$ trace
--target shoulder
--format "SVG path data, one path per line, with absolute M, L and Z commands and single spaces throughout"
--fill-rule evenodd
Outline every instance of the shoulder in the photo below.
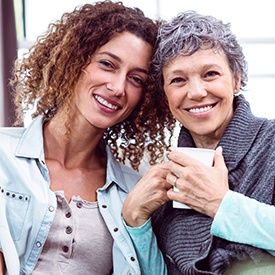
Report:
M 3 138 L 9 139 L 16 138 L 20 138 L 26 129 L 27 128 L 21 127 L 0 127 L 0 130 L 1 142 Z
M 6 149 L 7 150 L 9 148 L 15 148 L 18 144 L 26 129 L 22 127 L 1 127 L 0 130 L 0 148 Z
M 268 119 L 262 119 L 260 118 L 258 119 L 262 121 L 262 124 L 259 133 L 260 136 L 265 139 L 270 139 L 274 140 L 275 136 L 275 119 L 272 120 Z
M 0 128 L 0 150 L 3 152 L 13 152 L 16 156 L 25 157 L 39 157 L 42 151 L 43 143 L 42 117 L 38 117 L 27 127 L 8 127 Z

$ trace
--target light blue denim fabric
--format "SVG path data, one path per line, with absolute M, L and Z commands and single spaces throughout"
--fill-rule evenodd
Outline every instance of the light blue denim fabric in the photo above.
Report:
M 54 217 L 57 204 L 55 194 L 49 188 L 50 183 L 48 171 L 45 163 L 43 146 L 42 117 L 37 117 L 28 128 L 0 128 L 0 250 L 4 253 L 8 274 L 14 275 L 19 274 L 31 274 L 40 254 L 47 237 L 50 227 Z M 97 191 L 99 208 L 106 223 L 114 239 L 113 253 L 114 275 L 141 274 L 134 246 L 122 220 L 121 213 L 122 205 L 128 193 L 140 178 L 140 175 L 133 170 L 117 162 L 114 158 L 108 145 L 106 149 L 108 159 L 106 184 Z M 158 260 L 163 261 L 160 252 L 153 251 L 159 255 Z

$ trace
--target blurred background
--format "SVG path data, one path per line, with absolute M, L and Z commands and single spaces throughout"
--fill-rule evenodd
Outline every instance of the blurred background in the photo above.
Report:
M 217 0 L 124 0 L 122 2 L 127 6 L 138 7 L 143 10 L 146 15 L 155 19 L 159 18 L 168 19 L 180 12 L 186 10 L 195 10 L 203 14 L 213 15 L 222 20 L 226 23 L 230 22 L 232 30 L 237 36 L 240 43 L 243 47 L 248 63 L 249 82 L 244 93 L 251 105 L 252 110 L 255 115 L 262 117 L 275 118 L 275 32 L 274 28 L 275 24 L 275 20 L 273 4 L 273 0 L 263 0 L 259 1 L 241 0 L 222 1 Z M 9 126 L 13 123 L 14 117 L 14 111 L 8 86 L 8 81 L 14 59 L 21 56 L 35 41 L 37 37 L 45 32 L 49 23 L 60 18 L 63 13 L 72 11 L 75 7 L 87 3 L 92 3 L 95 1 L 69 0 L 1 0 L 0 7 L 0 48 L 0 126 Z M 30 122 L 30 118 L 26 118 L 26 124 Z

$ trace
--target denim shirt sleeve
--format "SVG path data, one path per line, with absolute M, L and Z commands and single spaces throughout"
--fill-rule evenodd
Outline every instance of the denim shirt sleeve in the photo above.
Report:
M 262 203 L 236 192 L 228 191 L 224 197 L 212 224 L 211 233 L 216 236 L 233 242 L 237 242 L 254 246 L 259 248 L 264 249 L 275 257 L 275 207 L 273 206 Z
M 153 232 L 150 218 L 146 223 L 139 227 L 135 228 L 130 227 L 124 224 L 133 242 L 139 261 L 141 270 L 143 275 L 157 275 L 161 274 L 163 275 L 167 275 L 167 269 L 161 252 L 158 247 L 156 238 Z

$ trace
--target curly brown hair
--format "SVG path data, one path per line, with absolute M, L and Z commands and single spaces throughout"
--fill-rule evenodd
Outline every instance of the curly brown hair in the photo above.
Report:
M 14 67 L 14 75 L 11 81 L 14 91 L 14 99 L 17 110 L 17 117 L 15 125 L 22 125 L 26 113 L 33 109 L 32 118 L 42 115 L 49 119 L 53 118 L 61 106 L 69 114 L 71 108 L 70 103 L 74 95 L 73 91 L 83 69 L 87 67 L 94 52 L 117 34 L 126 31 L 139 37 L 154 47 L 156 39 L 159 22 L 148 19 L 140 9 L 126 7 L 120 2 L 103 1 L 92 4 L 88 4 L 75 8 L 73 12 L 64 14 L 59 21 L 50 24 L 47 32 L 38 38 L 35 44 L 22 59 L 17 61 Z M 125 163 L 126 157 L 133 168 L 137 170 L 146 149 L 149 153 L 151 165 L 159 159 L 162 160 L 164 151 L 169 147 L 165 140 L 164 125 L 156 124 L 156 102 L 148 98 L 151 89 L 146 87 L 148 83 L 144 86 L 143 97 L 130 116 L 123 121 L 107 129 L 104 134 L 104 138 L 110 146 L 117 160 Z M 68 127 L 68 134 L 72 130 Z

